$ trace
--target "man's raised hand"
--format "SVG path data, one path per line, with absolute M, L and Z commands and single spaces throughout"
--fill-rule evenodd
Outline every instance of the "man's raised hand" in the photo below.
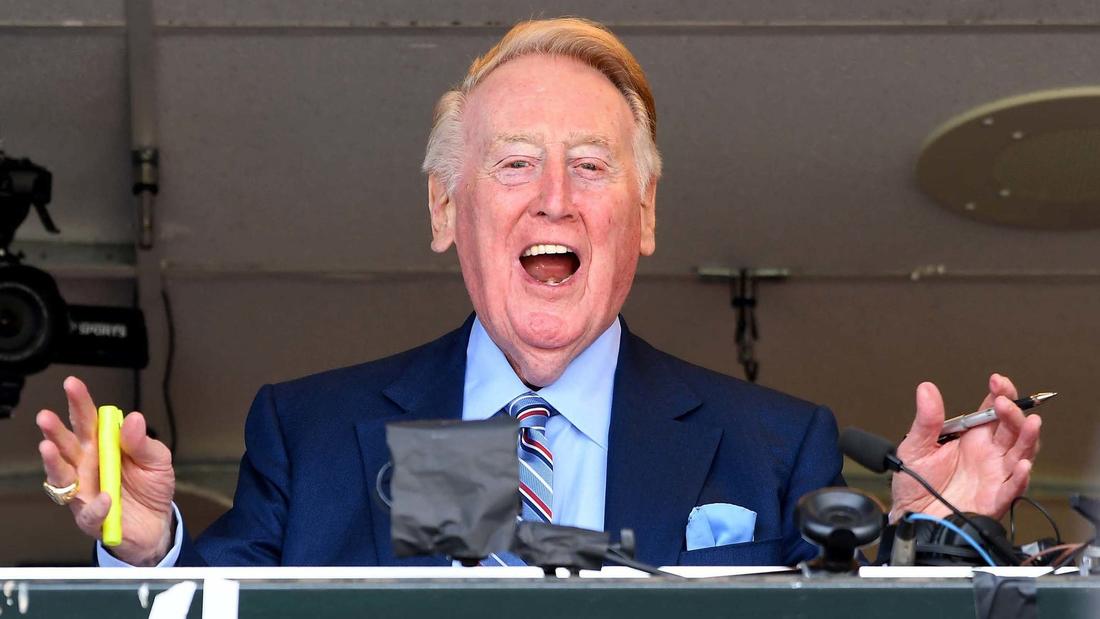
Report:
M 167 553 L 172 541 L 172 501 L 175 485 L 171 454 L 164 444 L 147 436 L 145 419 L 141 413 L 133 412 L 125 417 L 121 430 L 123 539 L 119 546 L 111 548 L 110 552 L 123 561 L 138 566 L 156 565 Z M 110 495 L 99 490 L 99 474 L 96 407 L 84 383 L 74 376 L 63 381 L 69 409 L 70 430 L 53 411 L 41 410 L 35 420 L 44 437 L 38 446 L 48 483 L 58 488 L 78 482 L 78 491 L 68 505 L 80 530 L 97 540 L 101 535 L 101 527 L 110 507 Z
M 1016 389 L 1007 377 L 993 373 L 989 380 L 989 393 L 978 409 L 993 407 L 997 414 L 997 421 L 970 429 L 957 440 L 940 445 L 938 440 L 945 418 L 944 402 L 939 391 L 931 382 L 918 385 L 916 396 L 917 412 L 908 434 L 898 448 L 898 456 L 909 467 L 921 475 L 949 501 L 964 512 L 972 512 L 999 518 L 1007 511 L 1012 500 L 1026 490 L 1034 457 L 1037 453 L 1041 421 L 1038 415 L 1026 416 L 1012 401 L 1018 397 Z M 891 521 L 896 521 L 905 511 L 922 512 L 940 516 L 951 513 L 907 475 L 894 475 L 892 485 Z

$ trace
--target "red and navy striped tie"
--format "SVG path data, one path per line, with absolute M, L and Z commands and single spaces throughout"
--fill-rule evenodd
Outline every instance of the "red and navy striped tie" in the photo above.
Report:
M 518 445 L 519 473 L 519 493 L 521 501 L 521 520 L 550 523 L 553 519 L 553 457 L 548 445 L 546 434 L 546 423 L 552 415 L 558 414 L 546 401 L 533 392 L 527 392 L 517 397 L 507 404 L 502 411 L 516 419 L 520 426 Z M 523 561 L 511 553 L 492 553 L 481 565 L 526 565 Z
M 553 519 L 552 507 L 553 503 L 553 457 L 549 448 L 546 436 L 546 425 L 550 416 L 555 413 L 546 401 L 531 391 L 512 399 L 504 410 L 519 422 L 520 427 L 518 453 L 519 457 L 519 492 L 522 503 L 522 520 L 551 523 Z

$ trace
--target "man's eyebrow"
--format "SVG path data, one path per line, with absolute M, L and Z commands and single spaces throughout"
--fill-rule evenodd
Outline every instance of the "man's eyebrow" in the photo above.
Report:
M 520 143 L 539 144 L 542 142 L 541 137 L 535 134 L 527 133 L 502 133 L 494 136 L 490 141 L 490 146 L 498 146 L 504 144 Z
M 588 133 L 571 133 L 566 140 L 565 145 L 570 148 L 575 146 L 588 145 L 598 146 L 609 149 L 611 148 L 611 140 L 606 136 L 602 134 Z

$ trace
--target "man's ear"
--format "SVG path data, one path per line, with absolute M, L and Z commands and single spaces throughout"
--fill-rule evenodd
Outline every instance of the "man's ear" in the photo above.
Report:
M 641 222 L 641 231 L 640 254 L 644 256 L 651 256 L 655 251 L 655 201 L 657 182 L 657 178 L 651 178 L 642 197 L 640 212 Z
M 438 253 L 445 252 L 455 240 L 455 224 L 456 218 L 455 205 L 445 185 L 434 173 L 428 176 L 428 197 L 432 234 L 431 249 Z

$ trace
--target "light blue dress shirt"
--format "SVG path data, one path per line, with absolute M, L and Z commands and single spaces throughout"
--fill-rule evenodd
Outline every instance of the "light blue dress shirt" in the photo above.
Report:
M 612 325 L 571 363 L 557 381 L 536 392 L 561 414 L 549 418 L 547 425 L 547 439 L 554 458 L 553 487 L 553 523 L 602 531 L 604 522 L 608 438 L 615 371 L 617 364 L 621 332 L 619 321 L 615 320 Z M 490 338 L 479 320 L 475 318 L 468 344 L 462 420 L 483 420 L 495 415 L 512 399 L 530 390 L 518 377 L 502 352 Z
M 615 320 L 611 326 L 571 363 L 557 381 L 536 392 L 560 413 L 547 422 L 547 439 L 554 458 L 553 500 L 553 523 L 601 531 L 604 527 L 607 450 L 614 377 L 617 364 L 621 332 L 619 321 Z M 517 376 L 502 352 L 490 338 L 479 320 L 475 318 L 468 344 L 462 420 L 484 420 L 496 414 L 512 399 L 530 390 Z M 177 524 L 172 548 L 157 567 L 174 567 L 180 553 L 183 531 L 182 517 L 173 502 Z M 109 554 L 97 541 L 97 559 L 101 567 L 132 567 Z

